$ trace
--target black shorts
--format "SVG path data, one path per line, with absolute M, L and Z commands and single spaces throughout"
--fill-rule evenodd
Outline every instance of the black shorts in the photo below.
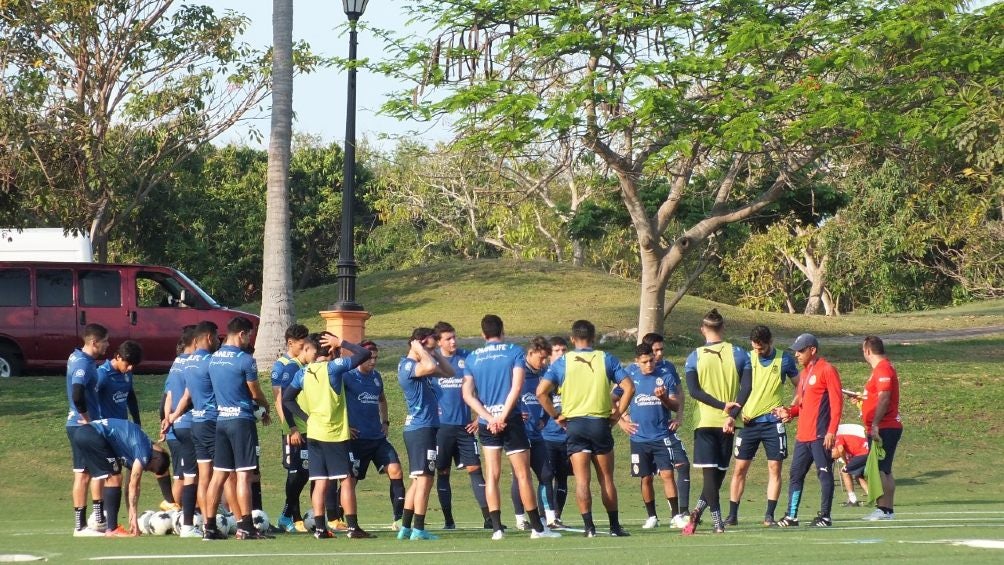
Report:
M 434 474 L 436 470 L 436 463 L 438 455 L 436 441 L 438 428 L 427 427 L 404 431 L 403 435 L 409 459 L 409 477 L 414 477 Z
M 254 471 L 258 466 L 258 452 L 259 448 L 256 424 L 254 420 L 239 418 L 217 420 L 216 426 L 216 447 L 213 460 L 214 470 L 225 471 Z
M 891 475 L 894 456 L 903 431 L 901 428 L 879 428 L 879 434 L 882 441 L 882 446 L 885 451 L 885 457 L 879 461 L 878 465 L 879 471 Z M 869 438 L 869 447 L 871 444 L 871 438 Z
M 282 465 L 286 470 L 293 471 L 307 471 L 309 468 L 309 450 L 306 436 L 302 434 L 303 443 L 299 446 L 293 446 L 289 444 L 289 435 L 282 435 L 282 442 L 283 448 L 282 457 Z
M 604 418 L 576 417 L 567 420 L 567 452 L 570 456 L 576 453 L 589 453 L 595 455 L 600 455 L 612 452 L 614 447 L 614 443 L 609 420 Z
M 674 470 L 674 463 L 671 451 L 672 438 L 641 442 L 630 441 L 631 457 L 631 476 L 636 478 L 650 476 L 660 471 Z
M 74 440 L 75 433 L 84 426 L 66 426 L 66 431 L 71 449 L 73 471 L 77 473 L 81 473 L 85 471 L 85 461 L 82 453 L 81 453 Z
M 693 466 L 699 468 L 707 468 L 714 467 L 723 471 L 727 470 L 730 462 L 734 435 L 725 433 L 721 428 L 695 428 L 694 433 L 694 457 Z
M 540 440 L 531 442 L 530 451 L 530 463 L 531 469 L 536 476 L 539 483 L 548 483 L 553 479 L 554 475 L 550 462 L 547 445 L 542 439 Z
M 311 455 L 309 459 L 309 480 L 335 480 L 348 478 L 350 473 L 349 441 L 331 442 L 320 441 L 308 438 L 308 447 Z
M 746 424 L 737 432 L 735 440 L 734 455 L 737 460 L 753 460 L 760 445 L 762 444 L 768 460 L 773 461 L 781 461 L 787 458 L 787 437 L 784 423 L 760 422 Z
M 506 421 L 506 425 L 500 434 L 494 434 L 489 431 L 487 425 L 479 423 L 479 438 L 484 449 L 496 449 L 500 448 L 504 449 L 506 454 L 512 454 L 528 450 L 530 446 L 523 423 L 521 414 L 517 414 L 509 417 Z
M 106 439 L 99 434 L 90 424 L 79 427 L 73 436 L 73 441 L 83 460 L 83 469 L 89 473 L 92 479 L 103 479 L 121 473 L 121 464 Z
M 442 425 L 437 434 L 438 457 L 436 464 L 437 470 L 441 471 L 449 469 L 454 463 L 466 467 L 477 467 L 481 465 L 479 446 L 474 434 L 468 433 L 464 425 Z
M 565 440 L 560 442 L 545 440 L 544 442 L 546 449 L 549 464 L 555 477 L 566 477 L 572 474 L 567 448 Z
M 863 476 L 867 460 L 868 455 L 860 455 L 851 458 L 843 467 L 842 472 L 846 473 L 853 478 L 859 478 Z
M 385 438 L 379 439 L 355 439 L 350 441 L 350 455 L 351 471 L 356 480 L 364 480 L 371 462 L 380 474 L 385 473 L 388 466 L 392 464 L 400 464 L 398 453 L 390 442 Z
M 193 422 L 192 427 L 192 436 L 196 457 L 197 463 L 212 463 L 215 455 L 216 435 L 216 428 L 217 424 L 216 420 L 209 420 L 200 422 Z
M 189 426 L 185 428 L 174 428 L 175 440 L 168 440 L 172 458 L 172 477 L 179 479 L 186 477 L 195 477 L 197 474 L 197 463 L 192 430 Z

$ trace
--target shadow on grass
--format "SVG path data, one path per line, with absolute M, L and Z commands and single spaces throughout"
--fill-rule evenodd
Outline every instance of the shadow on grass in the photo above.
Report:
M 896 486 L 911 486 L 927 484 L 931 480 L 955 474 L 958 472 L 954 470 L 931 470 L 912 477 L 896 478 Z

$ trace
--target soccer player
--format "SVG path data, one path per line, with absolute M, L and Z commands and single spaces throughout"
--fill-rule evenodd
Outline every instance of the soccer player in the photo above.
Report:
M 310 479 L 313 483 L 312 506 L 316 517 L 323 517 L 328 486 L 331 481 L 342 481 L 341 500 L 348 526 L 348 537 L 354 539 L 375 537 L 359 526 L 355 491 L 351 476 L 350 445 L 351 436 L 345 383 L 348 373 L 372 356 L 370 350 L 343 340 L 325 331 L 320 337 L 319 343 L 313 340 L 306 347 L 318 347 L 317 361 L 309 364 L 296 374 L 291 384 L 284 389 L 282 399 L 286 412 L 307 422 L 306 434 L 308 439 Z M 325 519 L 315 518 L 314 536 L 318 539 L 335 538 Z M 347 358 L 338 356 L 342 347 L 351 352 L 352 356 Z M 302 410 L 297 401 L 302 392 L 304 406 Z M 294 422 L 289 432 L 299 431 Z
M 653 475 L 658 474 L 663 482 L 663 490 L 673 517 L 680 513 L 674 473 L 674 463 L 673 448 L 675 432 L 670 430 L 672 411 L 678 409 L 680 402 L 676 392 L 675 368 L 671 373 L 666 365 L 657 369 L 652 345 L 642 342 L 636 346 L 634 363 L 627 368 L 627 372 L 635 387 L 635 393 L 631 401 L 629 413 L 623 415 L 617 424 L 629 435 L 631 450 L 631 472 L 633 477 L 640 479 L 642 499 L 648 516 L 642 529 L 652 529 L 660 525 L 656 509 Z M 620 386 L 613 389 L 613 400 L 618 402 L 623 392 Z
M 767 504 L 762 524 L 768 527 L 773 525 L 775 512 L 781 489 L 781 476 L 784 460 L 787 456 L 787 437 L 784 424 L 774 414 L 774 409 L 784 405 L 781 386 L 787 381 L 797 384 L 798 370 L 794 359 L 788 352 L 781 352 L 774 348 L 770 329 L 759 324 L 752 329 L 750 337 L 751 345 L 752 391 L 741 412 L 744 426 L 737 434 L 734 453 L 736 461 L 730 486 L 730 511 L 725 521 L 726 525 L 736 525 L 738 521 L 738 509 L 745 487 L 748 472 L 759 446 L 763 445 L 768 464 Z
M 665 358 L 665 341 L 663 335 L 656 333 L 649 333 L 642 337 L 642 342 L 651 346 L 655 361 L 655 370 L 668 372 L 673 378 L 675 382 L 672 388 L 679 399 L 678 409 L 672 414 L 669 427 L 672 443 L 670 450 L 673 460 L 677 497 L 678 512 L 673 515 L 669 526 L 674 528 L 683 529 L 689 520 L 690 482 L 690 469 L 691 463 L 682 440 L 676 432 L 683 424 L 685 409 L 685 398 L 681 379 L 675 365 Z
M 525 377 L 525 355 L 522 348 L 514 344 L 504 343 L 504 326 L 500 317 L 489 313 L 481 319 L 482 335 L 487 343 L 474 351 L 466 359 L 463 387 L 464 400 L 479 417 L 479 437 L 485 450 L 486 496 L 493 527 L 492 540 L 504 539 L 500 507 L 501 499 L 499 483 L 503 448 L 509 459 L 532 530 L 531 539 L 561 536 L 557 533 L 544 530 L 536 505 L 536 498 L 530 477 L 529 444 L 520 413 L 517 409 Z
M 99 405 L 99 414 L 102 419 L 113 419 L 124 420 L 130 415 L 134 423 L 141 426 L 138 403 L 133 384 L 132 369 L 142 361 L 142 347 L 135 341 L 127 340 L 120 345 L 113 359 L 107 361 L 97 368 L 98 376 L 96 387 Z M 118 515 L 121 504 L 121 474 L 113 474 L 104 482 L 103 493 L 107 536 L 124 536 L 130 534 L 118 524 Z
M 742 426 L 740 411 L 750 394 L 752 369 L 747 353 L 741 348 L 724 341 L 724 319 L 715 308 L 703 316 L 700 330 L 706 343 L 690 354 L 685 363 L 687 386 L 691 396 L 698 404 L 698 419 L 694 432 L 694 467 L 702 469 L 703 481 L 702 495 L 691 512 L 689 521 L 682 530 L 682 535 L 693 535 L 704 509 L 711 508 L 714 533 L 724 533 L 725 525 L 721 514 L 719 494 L 730 462 L 735 429 Z
M 548 416 L 545 411 L 542 416 L 545 422 L 541 432 L 547 452 L 548 463 L 552 471 L 552 479 L 553 505 L 552 509 L 545 509 L 548 523 L 547 527 L 552 530 L 560 530 L 565 528 L 561 518 L 567 498 L 568 482 L 568 477 L 571 473 L 571 468 L 567 450 L 567 434 L 563 426 L 559 425 L 556 420 Z M 548 362 L 548 366 L 553 363 L 567 352 L 568 344 L 564 337 L 554 336 L 548 340 L 551 346 L 551 354 Z M 555 411 L 560 414 L 562 409 L 561 396 L 556 391 L 552 391 L 551 398 Z
M 491 527 L 485 490 L 485 479 L 482 470 L 478 444 L 475 435 L 478 429 L 476 418 L 472 418 L 470 407 L 464 401 L 462 390 L 465 361 L 470 352 L 457 347 L 456 329 L 447 322 L 440 321 L 433 328 L 441 356 L 449 362 L 454 372 L 453 376 L 436 378 L 434 382 L 437 386 L 440 411 L 440 425 L 437 435 L 437 473 L 436 488 L 445 522 L 444 529 L 452 529 L 456 527 L 452 511 L 452 490 L 450 482 L 451 469 L 455 462 L 463 466 L 468 475 L 475 499 L 481 508 L 486 529 Z
M 454 374 L 452 365 L 436 350 L 436 341 L 433 328 L 420 327 L 413 330 L 407 355 L 400 360 L 398 367 L 398 381 L 403 391 L 408 413 L 405 419 L 403 434 L 409 460 L 409 474 L 412 480 L 407 490 L 401 525 L 396 539 L 425 540 L 434 540 L 439 538 L 425 530 L 425 520 L 436 467 L 437 451 L 436 439 L 439 425 L 439 406 L 435 386 L 432 381 L 437 377 L 450 377 Z
M 375 342 L 367 340 L 359 345 L 372 353 L 369 359 L 347 373 L 344 380 L 351 437 L 349 454 L 353 472 L 348 479 L 349 488 L 354 490 L 358 481 L 364 480 L 371 462 L 379 474 L 386 474 L 390 483 L 390 499 L 394 524 L 402 518 L 405 496 L 402 466 L 397 452 L 387 437 L 390 422 L 387 402 L 382 375 L 375 369 L 379 350 Z
M 96 359 L 104 355 L 109 345 L 107 329 L 98 324 L 87 324 L 83 329 L 82 335 L 83 345 L 72 352 L 68 359 L 66 377 L 66 387 L 69 410 L 66 422 L 66 430 L 72 453 L 74 478 L 72 488 L 72 498 L 75 516 L 75 527 L 73 535 L 77 537 L 91 537 L 101 535 L 106 528 L 102 491 L 91 488 L 93 509 L 98 525 L 97 531 L 87 527 L 85 512 L 88 485 L 91 478 L 84 464 L 84 457 L 74 442 L 74 434 L 87 424 L 99 413 L 99 402 L 96 391 L 97 376 Z
M 863 476 L 869 451 L 869 440 L 862 425 L 855 424 L 841 424 L 838 428 L 833 449 L 831 454 L 835 463 L 838 459 L 844 463 L 841 472 L 841 480 L 848 499 L 841 505 L 847 507 L 854 507 L 861 506 L 861 501 L 857 499 L 854 489 L 854 482 L 857 481 L 867 495 L 867 483 Z
M 797 337 L 791 347 L 803 369 L 799 375 L 795 398 L 790 408 L 779 407 L 774 411 L 785 423 L 795 416 L 799 418 L 796 433 L 796 443 L 790 473 L 788 510 L 786 516 L 775 524 L 780 527 L 795 527 L 799 526 L 798 513 L 805 476 L 814 463 L 821 488 L 820 510 L 811 526 L 822 527 L 832 527 L 831 510 L 834 488 L 834 478 L 832 474 L 832 452 L 843 406 L 842 386 L 839 374 L 836 369 L 818 354 L 818 340 L 811 334 L 805 333 Z
M 883 491 L 883 495 L 877 499 L 877 509 L 864 518 L 869 521 L 892 520 L 894 516 L 893 506 L 894 502 L 895 484 L 892 467 L 895 454 L 903 429 L 899 414 L 899 382 L 897 373 L 887 358 L 882 340 L 875 336 L 868 336 L 863 340 L 862 349 L 865 360 L 873 369 L 865 386 L 862 408 L 862 419 L 870 440 L 879 442 L 885 452 L 885 457 L 878 464 Z
M 252 522 L 252 509 L 251 476 L 258 464 L 257 450 L 258 440 L 255 411 L 256 405 L 264 409 L 263 424 L 270 425 L 268 402 L 259 384 L 257 366 L 252 355 L 247 352 L 251 345 L 254 325 L 247 317 L 237 316 L 228 323 L 226 342 L 211 356 L 208 372 L 216 403 L 217 417 L 213 474 L 207 493 L 206 506 L 203 510 L 206 522 L 205 540 L 225 539 L 225 535 L 217 529 L 215 517 L 224 486 L 230 475 L 236 473 L 237 478 L 236 509 L 231 508 L 237 518 L 239 526 L 235 537 L 239 540 L 265 539 L 272 536 L 257 531 Z
M 92 478 L 91 492 L 101 488 L 106 479 L 121 473 L 121 460 L 130 468 L 127 503 L 129 529 L 115 535 L 124 536 L 136 536 L 140 534 L 138 524 L 138 504 L 143 470 L 159 474 L 166 472 L 169 466 L 169 457 L 158 447 L 154 447 L 150 440 L 137 424 L 122 419 L 100 419 L 81 426 L 72 437 L 73 448 L 82 455 L 83 466 Z
M 173 475 L 182 484 L 180 497 L 183 520 L 180 537 L 188 538 L 203 537 L 203 532 L 194 525 L 194 514 L 198 498 L 198 467 L 195 446 L 192 431 L 191 397 L 186 388 L 184 371 L 186 361 L 195 351 L 195 326 L 183 331 L 182 342 L 182 349 L 169 371 L 165 384 L 165 390 L 162 407 L 165 415 L 161 425 L 161 433 L 166 435 L 173 458 Z
M 574 349 L 552 363 L 541 380 L 537 390 L 537 397 L 544 411 L 567 429 L 567 447 L 576 481 L 576 498 L 585 526 L 584 536 L 596 537 L 596 530 L 592 515 L 592 502 L 590 490 L 591 472 L 590 465 L 596 466 L 601 492 L 601 499 L 608 514 L 611 535 L 620 537 L 630 535 L 619 523 L 617 492 L 614 480 L 614 443 L 610 428 L 625 412 L 634 394 L 634 385 L 614 355 L 593 349 L 595 326 L 587 320 L 578 320 L 572 324 L 571 339 Z M 621 384 L 623 395 L 615 406 L 611 400 L 612 384 Z M 550 395 L 556 387 L 562 398 L 562 413 L 556 410 Z
M 282 408 L 282 390 L 291 383 L 296 373 L 304 366 L 305 362 L 302 358 L 305 343 L 309 334 L 308 328 L 301 324 L 292 324 L 285 332 L 286 351 L 273 365 L 270 378 L 275 406 L 282 433 L 282 466 L 286 469 L 285 500 L 283 508 L 277 523 L 278 528 L 290 532 L 307 532 L 302 523 L 302 516 L 300 506 L 300 496 L 307 483 L 308 471 L 305 465 L 308 458 L 308 454 L 306 442 L 302 434 L 290 434 L 287 419 Z
M 530 467 L 537 479 L 536 497 L 538 509 L 543 508 L 545 513 L 545 524 L 554 522 L 555 516 L 554 511 L 553 472 L 550 465 L 547 449 L 543 436 L 543 427 L 550 418 L 546 416 L 536 396 L 536 392 L 541 376 L 547 368 L 551 352 L 551 346 L 546 338 L 539 336 L 531 339 L 525 355 L 524 364 L 524 382 L 520 392 L 520 406 L 525 432 L 530 445 L 529 456 Z M 518 482 L 514 480 L 511 484 L 511 496 L 516 515 L 516 525 L 519 530 L 533 529 L 527 519 L 519 488 Z

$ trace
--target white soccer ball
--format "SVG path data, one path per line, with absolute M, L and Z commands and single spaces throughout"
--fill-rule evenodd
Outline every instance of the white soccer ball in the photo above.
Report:
M 167 512 L 156 512 L 150 519 L 150 524 L 149 526 L 151 534 L 161 536 L 170 534 L 173 530 L 173 518 L 171 514 Z
M 255 417 L 256 421 L 261 421 L 263 417 L 266 413 L 266 409 L 264 407 L 254 404 L 253 407 L 253 413 Z
M 315 519 L 314 514 L 312 509 L 306 512 L 303 516 L 303 523 L 305 528 L 309 531 L 313 531 L 315 524 Z
M 221 532 L 231 536 L 235 534 L 237 527 L 236 522 L 232 516 L 227 514 L 218 514 L 216 517 L 217 529 Z
M 152 510 L 147 510 L 141 514 L 138 518 L 138 524 L 140 532 L 146 534 L 153 534 L 150 525 L 151 519 L 156 512 Z
M 102 532 L 106 531 L 106 522 L 103 520 L 99 522 L 97 514 L 91 512 L 87 519 L 87 527 L 93 530 Z
M 266 533 L 270 527 L 270 523 L 268 515 L 262 510 L 252 510 L 252 523 L 257 530 L 262 533 Z
M 181 535 L 184 519 L 184 512 L 174 512 L 173 527 L 175 535 Z M 196 511 L 193 515 L 193 521 L 192 525 L 197 528 L 202 528 L 205 522 L 203 517 L 200 512 Z

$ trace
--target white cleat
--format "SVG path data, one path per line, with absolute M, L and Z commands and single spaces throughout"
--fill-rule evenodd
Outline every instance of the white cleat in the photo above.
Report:
M 504 539 L 505 535 L 503 530 L 497 530 L 493 532 L 491 540 L 496 541 Z
M 179 535 L 182 538 L 203 538 L 204 533 L 199 527 L 195 526 L 191 526 L 183 525 L 181 531 Z
M 660 523 L 657 516 L 649 516 L 646 520 L 642 527 L 644 529 L 654 529 L 658 527 Z
M 873 521 L 894 520 L 894 513 L 891 512 L 887 513 L 880 509 L 876 508 L 872 513 L 864 517 L 863 520 L 869 521 Z
M 530 539 L 536 539 L 559 538 L 563 536 L 560 533 L 552 531 L 546 528 L 539 532 L 535 530 L 531 531 Z
M 91 528 L 85 528 L 81 529 L 76 529 L 72 532 L 74 537 L 104 537 L 104 533 L 103 533 Z
M 689 514 L 681 513 L 676 515 L 671 519 L 670 526 L 676 529 L 682 529 L 689 523 L 690 519 Z

